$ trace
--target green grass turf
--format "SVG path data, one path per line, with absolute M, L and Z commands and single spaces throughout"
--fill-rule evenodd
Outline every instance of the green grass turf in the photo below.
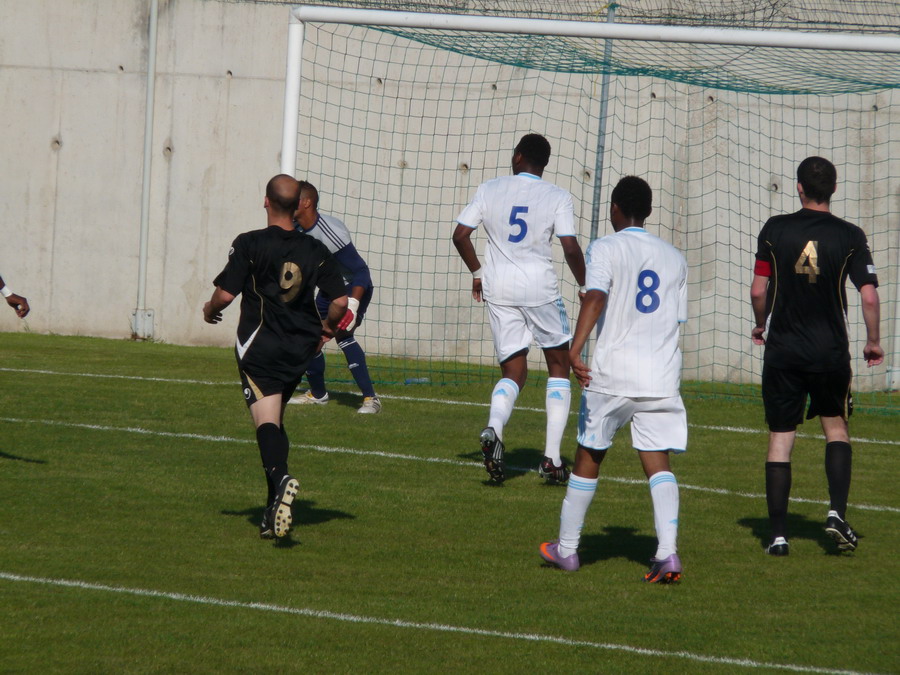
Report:
M 513 472 L 502 488 L 486 484 L 476 437 L 486 419 L 491 383 L 453 386 L 380 386 L 385 412 L 374 417 L 355 414 L 360 398 L 342 384 L 327 407 L 289 406 L 285 423 L 292 442 L 291 468 L 301 483 L 291 539 L 274 543 L 256 537 L 265 491 L 250 420 L 242 400 L 231 350 L 25 334 L 0 334 L 0 505 L 0 672 L 293 672 L 534 672 L 713 673 L 793 669 L 899 672 L 897 612 L 898 415 L 855 415 L 850 430 L 856 441 L 849 519 L 862 536 L 858 553 L 838 556 L 822 529 L 827 493 L 817 424 L 806 424 L 795 451 L 790 557 L 771 559 L 761 552 L 767 529 L 762 473 L 766 440 L 759 401 L 688 398 L 690 451 L 672 462 L 682 488 L 679 548 L 686 569 L 681 583 L 665 588 L 640 581 L 656 545 L 648 490 L 625 428 L 610 451 L 583 534 L 581 571 L 571 575 L 541 564 L 538 543 L 556 536 L 564 488 L 543 485 L 534 472 Z M 505 435 L 509 466 L 535 468 L 543 451 L 543 387 L 526 385 Z M 567 428 L 563 455 L 573 458 L 575 417 Z M 339 357 L 329 367 L 340 373 Z

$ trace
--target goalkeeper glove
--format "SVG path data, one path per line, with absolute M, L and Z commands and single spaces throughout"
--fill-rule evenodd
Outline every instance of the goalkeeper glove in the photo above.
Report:
M 338 324 L 337 329 L 343 331 L 352 331 L 356 324 L 359 305 L 359 300 L 350 296 L 348 299 L 348 308 L 345 314 Z

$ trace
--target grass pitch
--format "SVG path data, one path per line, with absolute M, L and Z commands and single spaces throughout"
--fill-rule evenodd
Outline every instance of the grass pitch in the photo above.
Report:
M 681 583 L 664 588 L 640 580 L 656 544 L 648 488 L 624 429 L 603 465 L 600 484 L 584 528 L 581 571 L 570 575 L 542 564 L 538 543 L 556 536 L 563 488 L 544 485 L 534 472 L 544 445 L 543 387 L 534 382 L 524 389 L 505 436 L 512 473 L 502 488 L 487 485 L 476 437 L 486 420 L 491 384 L 463 386 L 382 386 L 383 414 L 356 415 L 359 399 L 345 383 L 334 388 L 328 407 L 289 406 L 285 423 L 292 442 L 291 469 L 301 482 L 291 539 L 272 543 L 256 536 L 266 492 L 252 428 L 241 396 L 231 350 L 22 334 L 0 334 L 3 358 L 0 393 L 0 672 L 301 672 L 605 672 L 628 673 L 811 672 L 899 672 L 896 588 L 899 501 L 896 486 L 900 421 L 897 415 L 853 416 L 854 475 L 848 519 L 862 536 L 858 553 L 839 556 L 823 530 L 827 494 L 818 424 L 807 424 L 795 450 L 790 557 L 776 560 L 762 553 L 768 525 L 762 491 L 766 439 L 760 402 L 688 398 L 689 452 L 672 460 L 682 490 L 679 549 L 685 568 Z M 571 417 L 562 454 L 572 459 L 576 423 Z M 330 374 L 345 378 L 341 357 L 329 354 Z

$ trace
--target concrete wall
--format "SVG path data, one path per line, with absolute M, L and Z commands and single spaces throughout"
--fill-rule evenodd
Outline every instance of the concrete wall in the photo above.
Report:
M 62 3 L 45 0 L 4 0 L 0 5 L 0 215 L 0 272 L 11 288 L 28 298 L 33 310 L 26 322 L 32 331 L 128 338 L 137 295 L 149 8 L 148 0 L 97 0 Z M 288 10 L 283 6 L 220 3 L 197 0 L 160 0 L 156 96 L 152 158 L 147 305 L 155 311 L 155 337 L 166 341 L 195 344 L 228 344 L 234 330 L 202 323 L 200 308 L 211 291 L 211 279 L 224 264 L 229 244 L 237 232 L 263 225 L 262 192 L 269 177 L 278 173 Z M 22 329 L 10 312 L 0 313 L 0 330 Z

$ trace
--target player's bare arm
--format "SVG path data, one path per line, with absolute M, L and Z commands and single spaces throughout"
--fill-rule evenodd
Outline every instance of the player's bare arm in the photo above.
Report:
M 751 332 L 751 337 L 754 344 L 763 345 L 765 344 L 764 336 L 767 316 L 766 307 L 766 300 L 769 277 L 758 275 L 754 275 L 750 290 L 752 308 L 754 313 L 755 325 Z
M 344 295 L 332 299 L 329 305 L 328 312 L 323 324 L 324 329 L 333 334 L 339 330 L 339 324 L 346 314 L 348 306 L 348 296 Z
M 584 288 L 586 276 L 585 261 L 582 249 L 579 245 L 576 237 L 570 236 L 565 236 L 559 238 L 563 251 L 566 262 L 580 288 Z M 579 292 L 579 298 L 583 301 L 585 296 Z
M 868 367 L 876 366 L 882 363 L 884 358 L 884 351 L 880 344 L 880 303 L 877 288 L 872 284 L 866 284 L 860 288 L 862 312 L 867 334 L 867 341 L 862 352 Z
M 209 301 L 205 304 L 203 309 L 204 319 L 207 323 L 216 324 L 222 320 L 222 311 L 229 306 L 236 296 L 218 287 L 217 286 Z
M 477 302 L 481 302 L 482 298 L 482 285 L 480 276 L 473 276 L 481 270 L 481 265 L 474 247 L 471 241 L 472 228 L 458 224 L 452 236 L 453 243 L 470 272 L 473 274 L 472 295 Z
M 30 307 L 27 301 L 24 297 L 14 293 L 6 286 L 1 276 L 0 279 L 0 291 L 7 303 L 15 312 L 19 318 L 23 318 L 30 312 Z
M 608 297 L 607 293 L 593 288 L 587 292 L 582 303 L 569 352 L 571 367 L 582 388 L 586 387 L 590 382 L 590 367 L 581 360 L 581 353 L 587 341 L 606 305 Z

